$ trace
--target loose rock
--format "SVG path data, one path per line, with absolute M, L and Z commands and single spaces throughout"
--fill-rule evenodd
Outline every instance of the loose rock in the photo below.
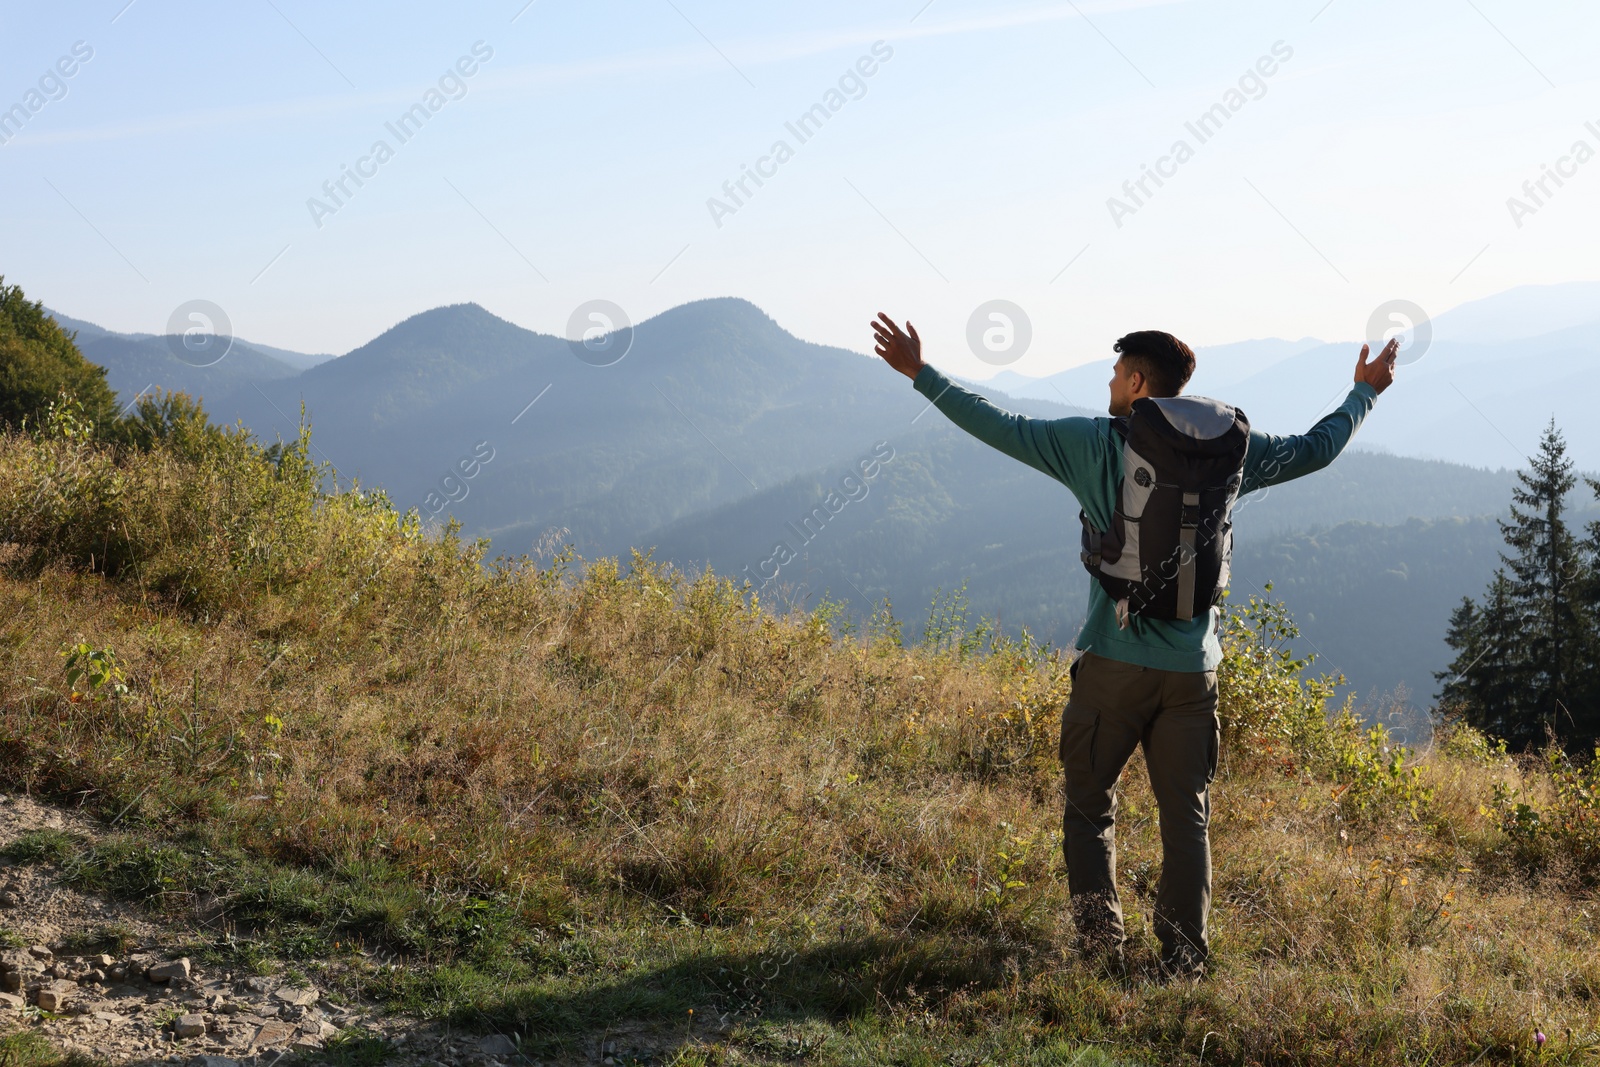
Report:
M 518 1054 L 518 1048 L 515 1042 L 505 1035 L 499 1034 L 493 1034 L 483 1038 L 480 1044 L 480 1051 L 487 1056 L 511 1056 Z
M 26 947 L 0 948 L 0 1034 L 26 1022 L 57 1057 L 78 1053 L 108 1064 L 189 1065 L 193 1067 L 264 1067 L 334 1039 L 343 1027 L 354 1027 L 394 1043 L 403 1064 L 460 1067 L 489 1061 L 516 1062 L 516 1055 L 482 1056 L 476 1041 L 433 1029 L 420 1020 L 378 1011 L 358 1001 L 335 1008 L 321 1001 L 323 979 L 313 988 L 292 988 L 305 980 L 189 965 L 169 958 L 169 952 L 194 940 L 193 925 L 156 924 L 136 909 L 60 884 L 58 872 L 44 865 L 11 866 L 0 861 L 0 891 L 16 891 L 22 905 L 0 914 Z M 65 825 L 93 840 L 98 828 L 74 814 L 65 815 L 30 799 L 0 796 L 0 848 L 33 829 Z M 126 948 L 80 956 L 67 947 L 98 937 L 111 924 L 126 929 Z
M 273 995 L 276 999 L 290 1005 L 304 1007 L 315 1003 L 319 995 L 315 988 L 297 988 L 283 987 L 275 991 Z
M 270 1021 L 260 1027 L 252 1040 L 253 1045 L 258 1046 L 282 1044 L 289 1041 L 297 1035 L 297 1028 L 286 1023 Z
M 39 989 L 36 994 L 35 1001 L 40 1010 L 55 1012 L 62 1011 L 71 995 L 77 988 L 76 982 L 58 979 Z
M 147 970 L 147 977 L 151 982 L 160 983 L 171 981 L 176 979 L 185 980 L 189 978 L 191 965 L 189 959 L 185 957 L 178 960 L 154 965 Z

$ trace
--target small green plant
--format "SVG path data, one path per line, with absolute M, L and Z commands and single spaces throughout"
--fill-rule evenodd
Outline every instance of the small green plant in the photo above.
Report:
M 68 442 L 83 443 L 93 439 L 95 431 L 95 423 L 87 414 L 83 404 L 75 398 L 63 392 L 58 399 L 50 404 L 46 414 L 44 429 L 47 437 Z
M 1252 595 L 1244 606 L 1229 611 L 1225 617 L 1222 638 L 1224 657 L 1218 669 L 1219 713 L 1227 746 L 1235 753 L 1268 761 L 1287 773 L 1295 773 L 1308 764 L 1323 764 L 1331 754 L 1325 705 L 1342 678 L 1307 678 L 1305 673 L 1315 658 L 1295 656 L 1290 644 L 1300 633 L 1284 604 Z
M 1331 768 L 1334 778 L 1339 784 L 1334 793 L 1347 819 L 1404 818 L 1418 821 L 1424 807 L 1433 799 L 1434 789 L 1423 782 L 1421 768 L 1409 763 L 1412 753 L 1406 747 L 1393 744 L 1385 727 L 1380 724 L 1367 728 L 1346 708 L 1331 726 L 1332 750 Z
M 846 602 L 835 600 L 825 594 L 812 613 L 812 619 L 815 624 L 834 636 L 847 637 L 856 634 L 858 626 L 854 618 L 850 613 Z
M 85 696 L 98 697 L 108 693 L 119 698 L 127 696 L 128 691 L 123 670 L 116 654 L 111 648 L 94 648 L 86 642 L 63 649 L 64 673 L 75 701 Z
M 44 1035 L 33 1031 L 25 1030 L 0 1038 L 0 1067 L 53 1067 L 60 1062 L 60 1057 L 56 1054 L 52 1045 Z
M 121 924 L 101 924 L 90 929 L 69 933 L 64 939 L 67 954 L 80 955 L 104 953 L 116 955 L 126 952 L 138 944 L 138 939 L 131 929 Z
M 85 844 L 84 840 L 76 835 L 61 830 L 48 828 L 25 832 L 0 850 L 0 856 L 19 864 L 63 864 L 80 852 Z
M 989 879 L 982 889 L 981 905 L 990 915 L 997 916 L 1015 899 L 1019 891 L 1027 888 L 1028 883 L 1022 878 L 1033 844 L 1033 838 L 1017 834 L 1009 823 L 1001 823 L 1000 828 L 1005 837 L 993 853 L 993 867 Z
M 1543 804 L 1515 787 L 1496 782 L 1491 806 L 1480 806 L 1481 814 L 1497 813 L 1501 829 L 1509 841 L 1521 866 L 1537 870 L 1557 855 L 1577 868 L 1590 883 L 1600 876 L 1600 750 L 1593 759 L 1576 761 L 1558 746 L 1551 746 L 1544 754 L 1545 770 L 1554 796 Z
M 391 1061 L 399 1052 L 389 1040 L 360 1029 L 346 1029 L 329 1039 L 322 1050 L 316 1053 L 306 1062 L 316 1064 L 324 1064 L 330 1067 L 378 1067 Z
M 869 646 L 885 654 L 903 648 L 903 622 L 894 616 L 891 601 L 886 597 L 879 604 L 868 619 L 866 627 L 866 635 Z
M 936 589 L 931 602 L 929 617 L 923 631 L 922 644 L 935 653 L 954 653 L 959 659 L 965 659 L 981 648 L 995 634 L 995 626 L 986 618 L 981 618 L 975 626 L 970 622 L 971 606 L 966 595 L 967 582 L 963 581 L 960 587 L 948 593 Z

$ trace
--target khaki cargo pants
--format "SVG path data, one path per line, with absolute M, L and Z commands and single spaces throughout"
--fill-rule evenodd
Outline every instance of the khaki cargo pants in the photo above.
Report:
M 1207 922 L 1211 892 L 1208 788 L 1216 772 L 1220 736 L 1216 672 L 1175 672 L 1143 667 L 1084 652 L 1071 666 L 1072 688 L 1063 716 L 1060 755 L 1065 774 L 1065 850 L 1073 914 L 1082 947 L 1092 953 L 1119 950 L 1126 935 L 1116 883 L 1115 821 L 1118 780 L 1136 746 L 1142 744 L 1159 815 L 1164 858 L 1155 902 L 1154 931 L 1168 958 L 1179 952 L 1202 964 L 1208 953 Z

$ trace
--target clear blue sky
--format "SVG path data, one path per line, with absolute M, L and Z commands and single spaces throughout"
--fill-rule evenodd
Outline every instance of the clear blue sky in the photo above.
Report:
M 308 0 L 97 0 L 72 4 L 7 4 L 0 44 L 0 109 L 20 103 L 80 40 L 94 51 L 0 149 L 1 273 L 53 307 L 116 329 L 159 332 L 178 303 L 204 297 L 225 307 L 239 335 L 300 350 L 344 352 L 423 308 L 470 300 L 529 328 L 558 334 L 579 302 L 603 296 L 641 319 L 691 298 L 746 296 L 803 338 L 868 350 L 867 320 L 880 308 L 918 323 L 933 360 L 960 373 L 991 373 L 965 351 L 969 313 L 991 297 L 1016 301 L 1034 320 L 1034 346 L 1014 370 L 1038 375 L 1104 355 L 1118 333 L 1156 326 L 1203 345 L 1260 336 L 1357 338 L 1375 305 L 1402 296 L 1433 312 L 1520 284 L 1597 278 L 1600 158 L 1581 165 L 1518 227 L 1506 202 L 1583 139 L 1600 151 L 1600 4 L 1498 0 L 1274 0 L 1270 2 L 915 0 L 759 4 L 677 0 L 313 4 Z M 481 40 L 493 53 L 404 145 L 387 128 Z M 892 52 L 805 144 L 784 127 L 825 96 L 881 40 Z M 782 139 L 794 153 L 718 227 L 706 202 Z M 1221 102 L 1276 44 L 1291 51 L 1204 144 L 1184 125 Z M 308 202 L 382 138 L 394 154 L 317 226 Z M 1117 225 L 1106 202 L 1183 139 L 1194 153 Z

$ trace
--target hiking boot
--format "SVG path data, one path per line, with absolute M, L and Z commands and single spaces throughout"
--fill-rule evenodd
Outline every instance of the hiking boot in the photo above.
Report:
M 1196 984 L 1205 976 L 1205 958 L 1201 952 L 1187 945 L 1180 945 L 1163 953 L 1160 962 L 1160 976 L 1164 984 Z
M 1094 952 L 1084 952 L 1081 959 L 1097 973 L 1115 980 L 1124 978 L 1129 974 L 1123 946 L 1119 945 L 1114 947 L 1104 948 Z
M 1128 974 L 1123 941 L 1115 938 L 1102 936 L 1102 937 L 1080 938 L 1077 948 L 1080 959 L 1093 970 L 1117 978 L 1124 977 Z

